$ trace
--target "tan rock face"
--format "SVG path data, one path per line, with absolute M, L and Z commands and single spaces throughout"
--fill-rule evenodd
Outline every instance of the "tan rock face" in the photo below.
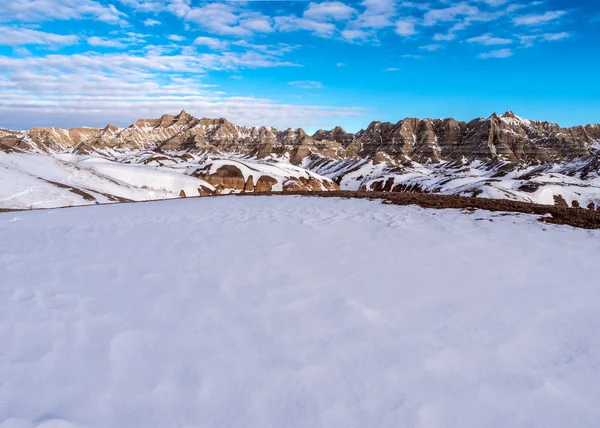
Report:
M 198 189 L 198 192 L 200 196 L 208 196 L 213 195 L 217 192 L 215 192 L 208 188 L 204 186 L 200 185 Z
M 216 187 L 221 187 L 226 189 L 230 189 L 238 191 L 241 191 L 245 189 L 246 182 L 240 169 L 233 165 L 222 165 L 213 175 L 206 171 L 197 172 L 193 175 L 203 180 Z
M 406 118 L 394 124 L 387 122 L 373 122 L 365 129 L 353 134 L 336 127 L 331 130 L 319 130 L 311 137 L 301 129 L 279 130 L 265 126 L 255 127 L 236 126 L 225 119 L 198 119 L 183 111 L 176 115 L 164 115 L 156 119 L 140 119 L 127 128 L 120 129 L 113 125 L 102 128 L 74 128 L 67 130 L 56 128 L 34 128 L 27 132 L 27 141 L 15 133 L 10 138 L 5 133 L 1 138 L 0 143 L 7 147 L 46 150 L 74 149 L 76 153 L 88 153 L 105 148 L 148 149 L 163 152 L 187 151 L 232 152 L 263 158 L 272 155 L 278 156 L 287 155 L 292 163 L 298 165 L 311 156 L 318 155 L 333 159 L 342 159 L 358 157 L 389 163 L 411 160 L 423 163 L 435 163 L 446 160 L 478 159 L 486 161 L 499 160 L 520 163 L 545 163 L 551 161 L 564 161 L 591 155 L 590 147 L 600 141 L 600 126 L 593 125 L 564 128 L 552 123 L 523 120 L 509 111 L 500 116 L 495 114 L 486 119 L 477 119 L 467 123 L 449 119 L 424 119 Z M 245 182 L 237 187 L 243 189 Z
M 262 175 L 257 181 L 254 191 L 258 193 L 267 192 L 268 192 L 272 191 L 272 187 L 276 184 L 277 184 L 277 180 L 272 177 L 266 175 Z
M 294 178 L 288 180 L 283 183 L 282 189 L 284 192 L 305 191 L 309 191 L 308 187 L 299 180 Z
M 246 192 L 253 192 L 255 188 L 253 181 L 253 177 L 251 174 L 246 181 L 243 191 Z

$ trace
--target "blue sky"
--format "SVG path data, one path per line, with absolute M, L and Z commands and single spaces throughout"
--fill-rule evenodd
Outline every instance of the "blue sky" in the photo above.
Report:
M 365 0 L 356 2 L 264 1 L 213 2 L 190 0 L 8 0 L 0 14 L 0 127 L 25 128 L 36 126 L 103 126 L 110 123 L 125 127 L 139 117 L 155 117 L 184 109 L 199 117 L 224 117 L 238 124 L 305 128 L 310 131 L 341 125 L 352 132 L 366 127 L 371 120 L 397 121 L 405 117 L 451 117 L 467 120 L 509 110 L 527 118 L 553 121 L 565 126 L 600 122 L 600 4 L 595 1 L 432 0 L 426 1 Z

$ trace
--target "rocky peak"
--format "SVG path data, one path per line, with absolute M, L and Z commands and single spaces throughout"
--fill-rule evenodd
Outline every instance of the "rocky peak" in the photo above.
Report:
M 592 125 L 564 128 L 548 122 L 528 121 L 508 111 L 501 115 L 495 113 L 486 119 L 480 118 L 467 123 L 450 119 L 430 119 L 404 118 L 396 123 L 372 121 L 367 128 L 356 133 L 348 133 L 339 125 L 330 130 L 320 130 L 309 137 L 302 128 L 279 130 L 263 126 L 250 128 L 235 125 L 223 118 L 213 119 L 208 118 L 198 119 L 183 110 L 177 115 L 166 114 L 156 119 L 140 119 L 128 128 L 122 130 L 111 124 L 102 129 L 88 128 L 73 128 L 69 130 L 54 128 L 39 128 L 28 131 L 26 141 L 15 133 L 11 146 L 28 144 L 41 150 L 74 148 L 84 143 L 87 151 L 106 147 L 139 149 L 159 148 L 164 151 L 205 150 L 237 153 L 261 157 L 289 154 L 295 163 L 299 163 L 308 156 L 315 154 L 326 157 L 359 157 L 390 162 L 410 160 L 422 163 L 467 159 L 498 160 L 519 163 L 543 163 L 551 161 L 560 161 L 589 156 L 600 148 L 600 127 Z
M 341 144 L 345 146 L 349 145 L 353 140 L 354 134 L 348 133 L 340 126 L 335 126 L 331 131 L 321 129 L 314 134 L 312 138 L 317 141 L 333 141 Z
M 105 134 L 110 134 L 108 135 L 116 134 L 119 130 L 119 128 L 117 126 L 110 124 L 103 128 L 102 133 Z

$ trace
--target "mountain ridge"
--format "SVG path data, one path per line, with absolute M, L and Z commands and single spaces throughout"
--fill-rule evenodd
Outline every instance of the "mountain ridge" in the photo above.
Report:
M 291 162 L 298 165 L 309 155 L 315 153 L 334 158 L 356 157 L 385 159 L 385 154 L 392 161 L 414 160 L 421 163 L 437 163 L 449 160 L 474 159 L 540 164 L 549 162 L 571 160 L 592 155 L 589 148 L 600 142 L 600 125 L 582 125 L 566 128 L 554 123 L 524 119 L 509 111 L 501 115 L 494 113 L 487 118 L 476 118 L 469 122 L 459 121 L 452 118 L 436 119 L 404 118 L 395 123 L 373 121 L 365 128 L 353 134 L 338 126 L 329 130 L 321 129 L 309 136 L 301 127 L 282 130 L 267 126 L 237 126 L 225 118 L 197 118 L 183 110 L 177 115 L 166 114 L 154 119 L 140 119 L 124 129 L 110 124 L 102 128 L 81 127 L 65 129 L 49 127 L 33 128 L 27 131 L 2 130 L 0 144 L 28 150 L 28 140 L 39 149 L 73 149 L 82 153 L 104 148 L 152 149 L 156 151 L 201 150 L 243 153 L 261 158 L 271 155 L 290 155 Z
M 365 191 L 402 191 L 485 197 L 595 209 L 600 208 L 600 126 L 592 125 L 563 128 L 554 123 L 524 119 L 511 112 L 463 122 L 452 119 L 429 119 L 405 118 L 395 123 L 372 121 L 366 129 L 351 134 L 339 126 L 309 135 L 301 128 L 281 130 L 266 126 L 245 127 L 236 125 L 223 118 L 198 118 L 183 111 L 175 115 L 166 114 L 154 119 L 139 119 L 124 129 L 110 124 L 102 128 L 36 128 L 26 131 L 0 130 L 0 167 L 4 168 L 0 197 L 0 206 L 56 206 L 60 204 L 98 203 L 123 199 L 142 200 L 170 197 L 245 192 L 344 190 Z

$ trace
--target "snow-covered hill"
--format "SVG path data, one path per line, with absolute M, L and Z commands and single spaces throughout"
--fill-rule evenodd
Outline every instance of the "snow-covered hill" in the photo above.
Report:
M 235 156 L 222 156 L 204 153 L 200 154 L 179 153 L 158 155 L 151 152 L 106 150 L 92 155 L 84 155 L 62 152 L 47 154 L 24 152 L 5 153 L 0 150 L 0 208 L 28 209 L 86 205 L 124 201 L 140 201 L 227 193 L 308 190 L 334 190 L 339 187 L 330 179 L 285 162 L 272 162 Z
M 236 126 L 225 119 L 198 119 L 183 111 L 177 115 L 164 115 L 156 119 L 141 119 L 125 129 L 110 125 L 103 128 L 35 128 L 28 131 L 0 130 L 0 207 L 28 208 L 99 203 L 129 199 L 142 200 L 239 192 L 304 191 L 344 189 L 353 190 L 413 191 L 495 198 L 600 209 L 600 126 L 593 125 L 565 128 L 553 123 L 532 121 L 518 117 L 511 112 L 465 123 L 449 119 L 404 119 L 395 124 L 372 122 L 366 129 L 352 135 L 338 126 L 330 131 L 320 130 L 310 137 L 301 129 L 278 130 L 267 126 L 253 127 Z
M 395 191 L 421 192 L 448 195 L 471 196 L 495 199 L 504 199 L 548 205 L 561 204 L 569 206 L 593 209 L 600 209 L 600 158 L 582 159 L 558 164 L 530 165 L 523 165 L 506 162 L 483 162 L 479 161 L 447 162 L 424 165 L 413 162 L 402 165 L 390 165 L 384 162 L 376 163 L 371 160 L 346 160 L 336 161 L 317 156 L 310 156 L 301 166 L 334 179 L 340 186 L 342 190 Z
M 528 215 L 476 214 L 383 205 L 373 201 L 267 196 L 248 198 L 206 198 L 0 214 L 0 424 L 1 428 L 210 427 L 562 427 L 595 428 L 600 418 L 600 339 L 596 327 L 599 323 L 600 232 L 544 224 Z

